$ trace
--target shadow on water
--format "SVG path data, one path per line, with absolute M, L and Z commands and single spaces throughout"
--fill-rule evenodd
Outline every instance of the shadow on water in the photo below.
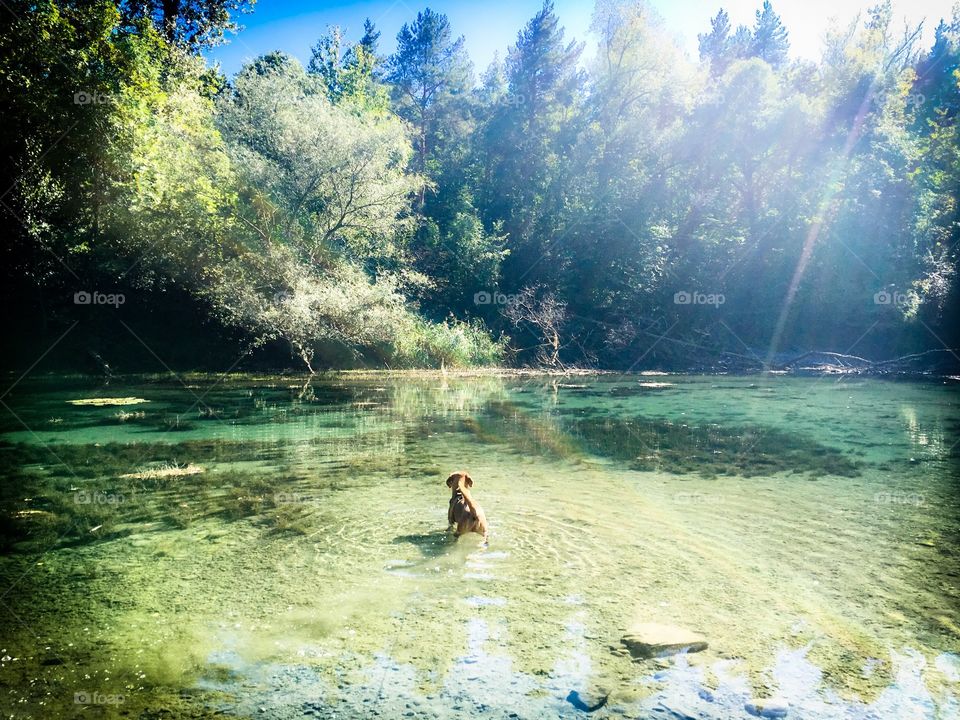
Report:
M 437 558 L 447 553 L 457 545 L 457 538 L 451 533 L 444 529 L 431 531 L 427 533 L 403 535 L 396 537 L 392 542 L 396 544 L 410 543 L 417 547 L 425 558 Z

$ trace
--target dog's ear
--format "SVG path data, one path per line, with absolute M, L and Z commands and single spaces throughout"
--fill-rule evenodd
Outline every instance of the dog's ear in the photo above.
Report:
M 471 488 L 474 484 L 472 479 L 468 473 L 463 473 L 466 482 L 467 488 Z
M 454 482 L 457 477 L 457 473 L 453 473 L 455 474 L 452 474 L 447 478 L 446 483 L 447 487 L 448 487 L 452 488 Z

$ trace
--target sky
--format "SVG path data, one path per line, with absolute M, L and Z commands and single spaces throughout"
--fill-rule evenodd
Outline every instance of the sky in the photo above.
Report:
M 258 0 L 253 13 L 240 17 L 244 29 L 232 36 L 227 44 L 206 52 L 211 60 L 219 61 L 227 74 L 233 74 L 248 60 L 273 50 L 282 50 L 307 62 L 311 48 L 329 25 L 340 25 L 349 41 L 360 39 L 365 18 L 370 17 L 381 32 L 380 51 L 388 55 L 395 47 L 395 38 L 402 25 L 413 20 L 417 12 L 427 6 L 448 16 L 454 33 L 465 36 L 467 49 L 478 73 L 490 63 L 496 52 L 503 59 L 507 47 L 515 42 L 518 30 L 541 8 L 542 0 L 367 0 Z M 814 59 L 819 58 L 824 33 L 828 28 L 846 24 L 875 2 L 855 0 L 773 0 L 773 6 L 788 29 L 792 56 Z M 697 34 L 709 30 L 709 20 L 722 6 L 730 15 L 732 25 L 753 23 L 755 12 L 763 0 L 650 0 L 663 19 L 667 28 L 691 57 L 697 57 Z M 898 31 L 906 21 L 915 24 L 925 19 L 924 47 L 932 43 L 933 31 L 941 17 L 949 19 L 953 0 L 894 0 L 894 23 Z M 588 34 L 593 0 L 555 0 L 555 9 L 569 37 L 587 41 L 587 54 L 594 45 Z

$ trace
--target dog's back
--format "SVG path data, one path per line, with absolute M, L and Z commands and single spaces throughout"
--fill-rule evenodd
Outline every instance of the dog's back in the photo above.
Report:
M 448 515 L 449 522 L 456 525 L 456 535 L 460 535 L 470 532 L 475 532 L 482 535 L 486 541 L 488 530 L 485 513 L 472 497 L 469 490 L 474 483 L 468 473 L 461 471 L 450 475 L 446 482 L 452 493 Z

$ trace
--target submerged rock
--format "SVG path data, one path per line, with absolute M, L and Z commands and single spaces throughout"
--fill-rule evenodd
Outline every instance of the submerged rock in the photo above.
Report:
M 758 717 L 767 718 L 783 718 L 787 716 L 789 709 L 789 705 L 785 700 L 778 698 L 766 698 L 764 699 L 752 699 L 746 703 L 744 707 L 747 712 Z
M 582 694 L 575 690 L 571 690 L 565 699 L 578 710 L 588 713 L 598 710 L 607 704 L 609 693 L 602 691 L 598 691 L 594 693 Z
M 709 645 L 704 637 L 696 633 L 681 627 L 656 623 L 636 623 L 629 628 L 627 632 L 621 639 L 621 643 L 626 646 L 632 656 L 639 659 L 656 658 L 683 652 L 698 652 L 706 649 Z

